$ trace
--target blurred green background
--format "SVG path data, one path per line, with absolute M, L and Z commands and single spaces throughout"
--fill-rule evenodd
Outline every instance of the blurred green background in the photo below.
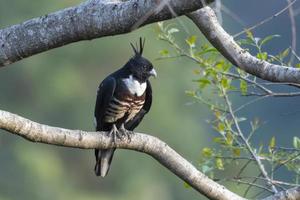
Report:
M 137 130 L 157 136 L 166 142 L 188 160 L 196 165 L 202 148 L 210 144 L 213 132 L 205 122 L 210 116 L 206 107 L 199 104 L 193 104 L 191 98 L 185 95 L 185 91 L 196 86 L 192 83 L 193 75 L 192 70 L 198 67 L 193 63 L 184 59 L 166 60 L 156 60 L 159 56 L 158 52 L 168 46 L 157 39 L 155 24 L 142 28 L 130 34 L 102 38 L 90 41 L 85 41 L 69 45 L 34 56 L 0 69 L 0 109 L 12 112 L 44 124 L 72 129 L 93 130 L 93 114 L 96 92 L 99 83 L 110 73 L 122 66 L 133 54 L 129 43 L 137 40 L 140 35 L 146 37 L 146 47 L 144 55 L 152 61 L 160 78 L 151 81 L 153 86 L 154 96 L 153 107 Z M 186 189 L 182 181 L 176 177 L 150 157 L 133 151 L 118 150 L 115 155 L 109 175 L 103 179 L 96 177 L 93 172 L 94 162 L 93 150 L 82 150 L 32 143 L 4 131 L 0 131 L 0 200 L 34 199 L 45 200 L 49 199 L 68 200 L 113 200 L 164 199 L 162 200 L 201 199 L 198 193 L 191 189 Z M 300 98 L 281 99 L 268 99 L 245 110 L 243 114 L 247 114 L 251 118 L 258 116 L 268 122 L 261 130 L 262 134 L 256 140 L 261 141 L 275 135 L 281 139 L 282 145 L 289 145 L 293 135 L 298 135 L 299 113 L 294 109 L 292 114 L 283 115 L 291 111 L 290 107 L 298 107 Z M 54 0 L 50 1 L 42 0 L 0 0 L 0 29 L 34 17 L 42 15 L 80 3 L 78 0 Z M 252 25 L 286 6 L 286 1 L 255 0 L 249 1 L 228 0 L 223 2 L 227 9 L 234 13 L 245 26 Z M 268 51 L 277 53 L 291 44 L 289 16 L 285 13 L 253 32 L 259 37 L 274 34 L 281 34 L 280 38 L 270 44 Z M 199 32 L 191 22 L 185 18 L 180 18 L 181 24 L 178 19 L 172 21 L 183 31 L 177 35 L 179 39 L 184 40 L 188 35 L 195 34 L 201 37 Z M 226 30 L 231 33 L 239 32 L 244 27 L 227 14 L 223 13 L 223 24 Z M 294 7 L 298 8 L 300 4 L 296 3 Z M 245 101 L 242 97 L 239 102 Z

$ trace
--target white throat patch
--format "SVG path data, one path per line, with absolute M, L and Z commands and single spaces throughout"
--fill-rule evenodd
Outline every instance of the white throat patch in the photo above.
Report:
M 122 80 L 125 84 L 132 95 L 133 94 L 139 96 L 143 95 L 145 91 L 147 86 L 146 82 L 142 83 L 139 83 L 136 79 L 135 80 L 131 74 L 129 77 L 130 78 L 122 79 Z

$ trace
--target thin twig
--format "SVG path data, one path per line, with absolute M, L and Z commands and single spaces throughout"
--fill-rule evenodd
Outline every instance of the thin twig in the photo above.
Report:
M 300 152 L 300 149 L 285 147 L 272 147 L 277 150 L 277 149 L 287 151 L 291 151 Z
M 298 61 L 299 62 L 300 62 L 300 58 L 292 47 L 290 47 L 291 51 L 291 53 L 295 56 Z
M 175 18 L 183 28 L 187 34 L 190 34 L 190 32 L 188 28 L 182 20 L 182 19 L 178 17 L 178 15 L 174 10 L 168 1 L 167 3 L 166 1 L 166 4 L 170 12 Z
M 232 156 L 215 156 L 215 158 L 229 159 L 232 160 L 242 160 L 255 161 L 253 158 L 249 157 L 245 157 L 239 156 L 240 157 Z
M 224 89 L 225 88 L 222 88 L 222 92 L 224 96 L 224 98 L 233 121 L 239 135 L 251 155 L 255 160 L 260 170 L 263 175 L 267 180 L 267 182 L 271 187 L 273 192 L 275 193 L 279 192 L 278 191 L 274 185 L 272 184 L 271 180 L 268 175 L 261 161 L 253 150 L 240 128 L 239 124 L 235 115 L 232 108 L 231 103 Z
M 287 85 L 291 86 L 300 87 L 300 84 L 293 83 L 289 82 L 265 82 L 263 83 L 259 83 L 262 85 Z
M 235 176 L 238 177 L 239 177 L 247 167 L 251 162 L 253 160 L 248 160 L 247 164 L 246 162 L 245 164 L 239 171 L 237 175 Z
M 300 92 L 286 92 L 288 93 L 280 92 L 276 93 L 272 92 L 271 94 L 259 93 L 254 92 L 250 92 L 244 95 L 245 96 L 262 96 L 277 97 L 291 97 L 300 96 Z
M 287 186 L 298 187 L 300 186 L 300 184 L 295 184 L 282 181 L 277 180 L 273 180 L 271 181 L 275 184 L 278 184 Z M 242 179 L 255 179 L 266 180 L 265 178 L 261 177 L 252 177 L 245 176 L 241 177 L 238 178 Z
M 278 165 L 274 168 L 274 172 L 276 171 L 287 163 L 295 159 L 300 156 L 300 152 L 299 154 L 297 154 L 294 156 L 286 160 L 280 164 Z M 245 192 L 244 195 L 245 197 L 249 191 L 251 187 L 250 185 Z M 255 183 L 258 179 L 257 178 L 251 183 Z M 264 174 L 261 173 L 257 176 L 260 177 Z
M 289 7 L 293 5 L 297 0 L 295 0 L 293 1 L 281 10 L 270 17 L 267 18 L 254 25 L 250 27 L 245 29 L 245 30 L 238 33 L 232 36 L 234 37 L 234 38 L 239 36 L 247 32 L 248 31 L 250 31 L 270 21 L 276 17 L 280 15 L 285 12 L 285 11 L 289 9 Z
M 169 0 L 163 0 L 161 1 L 160 1 L 158 5 L 156 6 L 158 7 L 153 8 L 150 10 L 144 15 L 135 23 L 133 25 L 130 30 L 132 31 L 138 28 L 150 17 L 154 14 L 156 14 L 160 12 L 167 4 Z
M 241 18 L 228 8 L 224 5 L 222 5 L 221 10 L 229 16 L 239 24 L 243 27 L 247 26 L 246 25 L 246 24 Z
M 294 156 L 293 156 L 290 158 L 284 161 L 278 165 L 274 168 L 274 173 L 276 171 L 283 166 L 289 162 L 290 162 L 300 156 L 300 151 L 299 153 Z
M 268 97 L 266 94 L 265 96 L 263 96 L 259 97 L 247 102 L 247 103 L 244 104 L 235 109 L 234 112 L 235 113 L 245 108 L 245 107 L 250 105 L 256 102 Z
M 273 191 L 268 188 L 265 187 L 261 185 L 245 181 L 238 179 L 235 178 L 231 179 L 225 178 L 227 179 L 223 179 L 219 181 L 227 181 L 236 182 L 242 184 L 253 186 L 264 190 L 265 191 L 267 191 L 273 194 Z
M 228 76 L 239 79 L 243 80 L 254 85 L 260 89 L 264 92 L 267 94 L 265 95 L 269 95 L 273 93 L 272 91 L 266 88 L 255 81 L 248 79 L 245 77 L 235 74 L 228 72 L 218 72 L 227 76 Z

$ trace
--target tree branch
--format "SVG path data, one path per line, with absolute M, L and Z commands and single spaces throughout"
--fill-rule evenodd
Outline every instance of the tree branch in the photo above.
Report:
M 290 189 L 289 189 L 285 191 L 280 192 L 274 195 L 268 197 L 264 199 L 261 200 L 299 200 L 300 198 L 300 187 L 295 187 Z
M 207 6 L 203 8 L 201 1 L 197 0 L 181 1 L 183 0 L 168 0 L 168 6 L 162 7 L 159 0 L 131 0 L 123 2 L 117 1 L 90 0 L 77 6 L 68 8 L 51 14 L 29 20 L 17 25 L 0 30 L 0 67 L 7 65 L 27 57 L 58 47 L 74 42 L 125 33 L 132 31 L 134 28 L 138 28 L 136 24 L 142 26 L 147 24 L 172 18 L 174 11 L 178 16 L 200 9 L 188 15 L 194 22 L 213 45 L 233 64 L 251 74 L 266 80 L 274 82 L 283 82 L 300 83 L 300 69 L 272 64 L 256 58 L 240 47 L 229 34 L 227 34 L 218 22 L 213 10 Z M 208 3 L 214 0 L 207 0 Z M 171 12 L 168 7 L 172 8 Z M 142 23 L 139 19 L 143 19 Z
M 245 199 L 228 190 L 223 186 L 215 182 L 199 171 L 191 164 L 165 143 L 155 137 L 140 133 L 133 133 L 130 142 L 126 139 L 122 140 L 117 140 L 115 144 L 112 143 L 112 138 L 107 136 L 106 132 L 89 132 L 78 130 L 71 130 L 43 125 L 5 111 L 0 111 L 0 129 L 2 129 L 22 137 L 29 141 L 69 147 L 88 149 L 100 148 L 104 149 L 114 147 L 125 149 L 130 149 L 148 154 L 154 158 L 164 166 L 196 190 L 210 199 L 215 200 L 243 200 Z
M 207 6 L 187 15 L 198 27 L 212 45 L 227 59 L 233 64 L 238 67 L 253 75 L 268 81 L 277 82 L 285 82 L 300 83 L 300 70 L 296 68 L 272 64 L 268 62 L 258 59 L 245 50 L 240 47 L 234 40 L 232 36 L 227 33 L 218 22 L 215 14 L 213 10 Z
M 105 36 L 110 36 L 129 32 L 138 27 L 137 24 L 141 26 L 155 22 L 169 19 L 174 17 L 172 12 L 174 12 L 179 16 L 196 10 L 203 7 L 201 1 L 197 0 L 191 0 L 187 1 L 177 0 L 168 1 L 168 5 L 173 8 L 171 12 L 164 4 L 160 4 L 161 0 L 129 0 L 124 2 L 107 0 L 90 0 L 77 6 L 68 8 L 40 17 L 28 20 L 20 24 L 16 25 L 0 30 L 0 67 L 7 65 L 27 57 L 58 47 L 74 42 L 85 40 L 89 40 Z M 208 0 L 208 2 L 213 0 Z

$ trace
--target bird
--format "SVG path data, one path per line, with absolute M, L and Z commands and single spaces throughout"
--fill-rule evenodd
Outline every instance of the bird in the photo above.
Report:
M 151 62 L 142 55 L 146 41 L 140 37 L 139 40 L 139 47 L 136 43 L 135 47 L 131 42 L 130 44 L 135 54 L 129 59 L 125 65 L 105 78 L 100 84 L 97 91 L 97 95 L 95 109 L 94 111 L 96 131 L 106 131 L 111 138 L 112 136 L 114 143 L 117 139 L 121 139 L 127 136 L 129 140 L 133 130 L 138 126 L 144 117 L 150 110 L 152 103 L 152 88 L 149 80 L 150 76 L 157 77 L 157 74 Z M 110 148 L 108 149 L 95 149 L 96 164 L 94 169 L 96 176 L 105 177 L 109 171 L 113 156 L 116 148 Z

